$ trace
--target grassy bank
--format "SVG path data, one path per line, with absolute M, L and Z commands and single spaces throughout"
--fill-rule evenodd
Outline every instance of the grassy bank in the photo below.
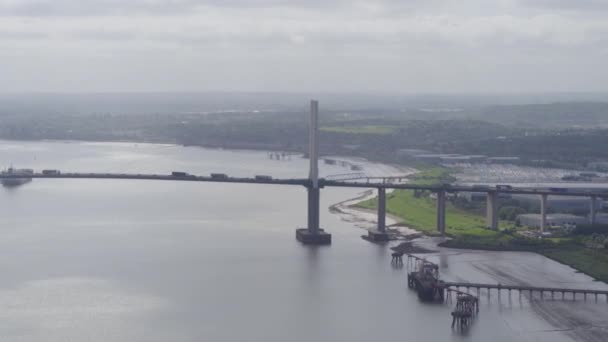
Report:
M 426 192 L 416 192 L 412 190 L 397 190 L 387 195 L 387 212 L 400 218 L 401 222 L 413 228 L 428 234 L 436 234 L 436 201 Z M 466 236 L 475 236 L 491 240 L 497 237 L 498 233 L 485 228 L 485 217 L 456 207 L 448 202 L 446 208 L 446 233 L 451 237 Z M 416 175 L 412 178 L 411 183 L 429 185 L 453 182 L 448 169 L 442 168 L 429 168 Z M 357 206 L 367 209 L 377 209 L 377 197 L 357 204 Z M 500 221 L 501 227 L 513 227 L 512 223 Z

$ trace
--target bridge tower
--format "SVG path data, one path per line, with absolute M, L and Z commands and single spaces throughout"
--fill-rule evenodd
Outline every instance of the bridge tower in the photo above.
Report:
M 331 235 L 320 228 L 320 187 L 318 175 L 318 150 L 319 146 L 318 141 L 318 101 L 311 99 L 310 109 L 309 144 L 309 158 L 310 162 L 309 179 L 309 184 L 307 185 L 308 199 L 308 228 L 300 228 L 296 230 L 296 239 L 305 244 L 311 244 L 318 245 L 331 244 Z

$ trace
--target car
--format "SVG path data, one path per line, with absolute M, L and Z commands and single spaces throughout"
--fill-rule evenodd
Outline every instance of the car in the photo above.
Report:
M 184 177 L 188 176 L 188 173 L 179 171 L 173 171 L 171 174 L 172 176 L 177 177 Z
M 60 173 L 60 171 L 58 170 L 48 169 L 44 169 L 46 170 L 42 170 L 42 174 L 45 175 L 59 175 Z

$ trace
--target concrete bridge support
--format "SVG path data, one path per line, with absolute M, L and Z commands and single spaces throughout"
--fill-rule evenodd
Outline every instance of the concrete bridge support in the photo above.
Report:
M 597 196 L 592 196 L 590 199 L 590 206 L 589 223 L 592 225 L 596 224 L 597 203 Z
M 377 223 L 377 230 L 380 232 L 385 232 L 386 230 L 386 189 L 384 188 L 378 188 L 378 211 L 377 216 L 378 214 Z
M 373 229 L 368 232 L 367 240 L 374 242 L 381 242 L 389 240 L 389 236 L 386 230 L 386 188 L 382 187 L 379 187 L 378 190 L 377 221 L 377 225 L 376 229 Z
M 313 244 L 318 245 L 327 244 L 331 244 L 331 235 L 325 232 L 320 227 L 320 191 L 318 177 L 318 102 L 312 99 L 311 104 L 309 135 L 309 149 L 310 171 L 309 175 L 310 183 L 307 187 L 308 195 L 308 228 L 301 228 L 296 230 L 296 239 L 305 244 Z
M 492 191 L 487 193 L 486 214 L 486 221 L 487 227 L 493 230 L 499 230 L 498 217 L 498 192 Z
M 445 235 L 446 227 L 446 191 L 438 191 L 437 194 L 437 214 L 436 212 L 437 217 L 436 221 L 437 225 L 437 230 L 441 235 Z
M 320 189 L 311 187 L 307 189 L 308 197 L 308 217 L 307 221 L 308 225 L 308 229 L 311 234 L 316 234 L 319 232 L 320 218 L 319 219 L 320 213 Z
M 541 214 L 540 212 L 541 217 L 540 228 L 541 232 L 544 232 L 546 228 L 546 222 L 548 206 L 548 195 L 546 194 L 542 194 L 541 197 L 540 208 Z

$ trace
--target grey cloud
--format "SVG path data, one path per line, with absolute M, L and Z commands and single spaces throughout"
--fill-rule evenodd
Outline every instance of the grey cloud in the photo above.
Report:
M 585 11 L 608 10 L 608 1 L 604 0 L 519 0 L 520 4 L 527 6 L 547 9 L 552 10 L 557 10 L 559 9 L 564 10 Z
M 200 8 L 205 7 L 248 8 L 283 7 L 317 8 L 324 7 L 347 6 L 352 3 L 347 0 L 210 0 L 206 1 L 190 0 L 0 0 L 0 15 L 7 16 L 29 16 L 33 17 L 56 16 L 95 16 L 140 14 L 149 15 L 171 15 L 182 14 L 195 11 Z M 394 0 L 385 0 L 391 2 Z
M 29 16 L 34 17 L 57 16 L 91 16 L 114 15 L 137 14 L 172 14 L 183 13 L 194 9 L 201 2 L 193 0 L 159 0 L 155 1 L 137 0 L 0 0 L 0 15 L 9 16 Z
M 35 32 L 15 31 L 0 31 L 0 40 L 32 40 L 43 39 L 48 38 L 48 34 L 41 32 Z
M 83 30 L 71 34 L 74 38 L 88 40 L 113 41 L 125 41 L 132 40 L 136 39 L 136 34 L 132 32 L 127 31 L 107 30 Z

